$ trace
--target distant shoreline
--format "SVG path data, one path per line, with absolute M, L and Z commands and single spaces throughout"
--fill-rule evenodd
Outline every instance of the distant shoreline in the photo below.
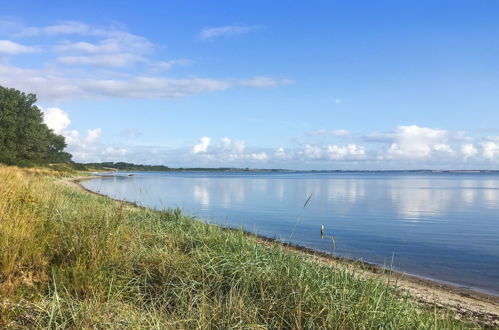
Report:
M 440 173 L 473 174 L 477 173 L 494 174 L 499 174 L 499 170 L 295 170 L 273 169 L 256 169 L 224 168 L 172 168 L 168 170 L 155 170 L 133 169 L 118 169 L 96 170 L 88 170 L 91 172 L 106 172 L 110 173 L 115 172 L 217 172 L 250 173 L 327 173 L 394 173 L 401 174 L 405 173 L 412 174 L 431 174 Z
M 187 171 L 194 172 L 261 172 L 284 173 L 499 173 L 499 169 L 415 169 L 395 169 L 373 170 L 304 170 L 273 168 L 251 168 L 229 167 L 178 167 L 170 167 L 163 165 L 148 165 L 120 162 L 115 163 L 111 162 L 106 162 L 102 163 L 76 163 L 76 165 L 86 169 L 88 171 L 107 171 L 111 172 L 116 171 L 133 172 L 137 171 L 146 172 L 183 172 Z

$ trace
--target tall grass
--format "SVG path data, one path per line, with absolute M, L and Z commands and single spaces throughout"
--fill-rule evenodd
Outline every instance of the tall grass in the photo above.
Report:
M 293 328 L 297 329 L 394 328 L 464 328 L 470 325 L 453 320 L 451 315 L 422 310 L 411 299 L 400 295 L 380 280 L 360 280 L 354 273 L 339 266 L 320 265 L 285 250 L 278 244 L 264 245 L 240 231 L 229 231 L 184 217 L 179 211 L 155 211 L 135 207 L 106 198 L 89 194 L 57 182 L 53 174 L 0 166 L 0 326 L 15 328 L 162 328 L 181 329 L 204 328 Z

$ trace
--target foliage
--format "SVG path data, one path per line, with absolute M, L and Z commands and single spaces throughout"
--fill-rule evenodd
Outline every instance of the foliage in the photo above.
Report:
M 229 231 L 185 217 L 178 211 L 155 211 L 122 203 L 103 197 L 89 194 L 63 184 L 46 170 L 22 170 L 17 167 L 0 167 L 0 239 L 0 328 L 145 328 L 178 329 L 209 328 L 340 329 L 394 328 L 398 329 L 463 328 L 471 326 L 456 320 L 442 311 L 426 311 L 409 298 L 400 294 L 380 279 L 360 279 L 350 268 L 339 265 L 322 265 L 285 250 L 278 244 L 263 244 L 239 231 Z
M 122 162 L 102 162 L 100 163 L 91 163 L 77 164 L 82 167 L 79 169 L 96 170 L 108 170 L 131 171 L 194 171 L 227 172 L 289 172 L 289 171 L 277 169 L 261 169 L 239 168 L 226 167 L 214 168 L 203 168 L 199 167 L 181 168 L 175 168 L 169 167 L 162 165 L 146 165 Z
M 172 170 L 169 167 L 161 165 L 141 165 L 132 163 L 120 162 L 102 162 L 100 163 L 89 163 L 81 164 L 88 169 L 99 170 L 109 170 L 109 169 L 125 171 L 168 171 Z
M 17 90 L 0 86 L 0 162 L 8 164 L 17 164 L 21 165 L 36 164 L 40 164 L 54 162 L 69 162 L 71 158 L 70 154 L 63 151 L 66 146 L 64 137 L 56 134 L 43 123 L 43 116 L 39 108 L 35 106 L 36 98 L 35 94 L 26 94 Z

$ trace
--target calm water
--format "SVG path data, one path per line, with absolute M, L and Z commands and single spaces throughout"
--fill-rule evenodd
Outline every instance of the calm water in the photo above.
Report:
M 111 178 L 97 179 L 83 182 L 84 186 L 115 198 L 138 202 L 142 205 L 158 208 L 181 207 L 185 213 L 194 215 L 206 221 L 245 229 L 265 236 L 288 240 L 301 245 L 347 257 L 389 266 L 392 262 L 394 268 L 411 274 L 472 288 L 499 295 L 499 174 L 469 174 L 325 173 L 218 173 L 200 172 L 164 173 L 136 173 L 132 178 L 123 173 Z M 320 239 L 320 225 L 325 225 L 325 234 L 334 236 L 336 240 L 335 252 L 330 239 Z M 312 197 L 304 209 L 303 204 L 311 193 Z

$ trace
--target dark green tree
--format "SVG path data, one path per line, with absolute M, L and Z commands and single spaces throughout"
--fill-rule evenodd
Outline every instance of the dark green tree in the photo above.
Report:
M 37 100 L 35 94 L 26 94 L 15 89 L 0 86 L 0 162 L 8 164 L 41 164 L 53 162 L 71 162 L 71 155 L 64 151 L 66 144 L 63 136 L 55 134 L 43 121 L 43 116 L 41 111 L 35 104 Z

